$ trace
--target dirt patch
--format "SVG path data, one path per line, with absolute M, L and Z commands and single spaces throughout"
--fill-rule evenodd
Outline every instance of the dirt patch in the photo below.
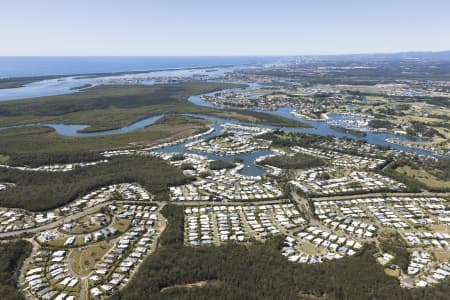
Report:
M 169 286 L 161 289 L 160 292 L 162 293 L 170 291 L 172 289 L 188 289 L 209 286 L 216 287 L 220 287 L 222 284 L 222 282 L 218 280 L 206 280 L 204 281 L 200 281 L 184 284 L 178 284 Z
M 387 268 L 385 268 L 384 271 L 385 274 L 392 277 L 399 277 L 400 275 L 400 271 L 398 269 L 394 270 Z
M 319 296 L 311 294 L 308 294 L 300 292 L 299 295 L 299 299 L 306 300 L 322 300 L 330 299 L 330 297 L 326 294 Z

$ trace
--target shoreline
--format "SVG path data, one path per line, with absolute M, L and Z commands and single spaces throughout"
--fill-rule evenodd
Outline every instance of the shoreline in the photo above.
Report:
M 77 79 L 92 79 L 104 77 L 114 76 L 129 75 L 150 73 L 166 71 L 196 70 L 206 69 L 223 68 L 228 68 L 240 66 L 247 66 L 252 64 L 245 64 L 241 65 L 233 64 L 228 65 L 199 66 L 193 67 L 169 68 L 142 70 L 119 71 L 117 72 L 84 73 L 68 74 L 59 74 L 51 75 L 53 74 L 32 76 L 12 77 L 0 77 L 0 90 L 4 89 L 8 89 L 21 88 L 29 84 L 42 81 L 54 79 L 61 79 L 73 77 Z M 12 82 L 10 86 L 2 86 L 8 84 L 8 82 Z M 14 84 L 14 81 L 18 81 L 21 83 Z
M 307 115 L 303 114 L 299 112 L 294 109 L 291 113 L 292 115 L 299 118 L 303 118 L 312 121 L 321 122 L 325 122 L 329 120 L 329 117 L 327 113 L 324 113 L 319 116 L 322 118 L 313 118 Z
M 420 150 L 428 151 L 434 154 L 439 156 L 443 156 L 444 158 L 448 158 L 450 157 L 450 153 L 442 150 L 436 150 L 428 149 L 427 147 L 418 145 L 419 144 L 412 143 L 407 141 L 403 141 L 397 138 L 387 138 L 384 140 L 388 143 L 412 148 Z

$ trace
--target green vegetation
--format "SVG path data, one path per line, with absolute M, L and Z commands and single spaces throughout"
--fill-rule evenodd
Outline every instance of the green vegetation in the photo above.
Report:
M 233 160 L 233 163 L 243 163 L 244 160 L 243 159 L 239 157 L 235 157 Z
M 9 156 L 4 155 L 0 155 L 0 164 L 3 164 L 8 163 L 10 158 L 9 157 Z
M 39 81 L 44 80 L 61 77 L 62 76 L 38 76 L 34 77 L 25 77 L 5 78 L 1 78 L 0 81 L 0 89 L 18 88 L 30 83 Z
M 406 165 L 396 169 L 396 172 L 403 174 L 418 181 L 422 184 L 429 189 L 438 190 L 446 190 L 450 184 L 450 179 L 444 180 L 437 177 L 427 171 L 423 169 L 416 169 Z
M 6 242 L 0 243 L 0 294 L 2 300 L 14 300 L 25 299 L 17 288 L 19 273 L 20 268 L 26 257 L 30 255 L 31 251 L 31 247 L 30 243 L 23 241 L 18 241 L 14 242 Z
M 55 208 L 65 204 L 98 188 L 115 183 L 136 182 L 141 184 L 152 193 L 156 195 L 156 200 L 167 200 L 168 186 L 187 183 L 190 179 L 184 176 L 179 169 L 171 166 L 163 160 L 155 157 L 132 156 L 112 158 L 111 162 L 90 167 L 80 168 L 68 173 L 37 172 L 29 172 L 10 169 L 0 169 L 0 182 L 9 182 L 16 183 L 15 187 L 2 192 L 0 200 L 0 206 L 7 207 L 17 207 L 35 211 Z
M 170 160 L 173 161 L 180 161 L 185 159 L 185 155 L 180 153 L 176 153 L 178 154 L 174 154 L 171 158 Z
M 186 84 L 168 85 L 134 85 L 124 86 L 118 85 L 112 86 L 97 86 L 80 93 L 42 97 L 18 101 L 7 101 L 0 104 L 0 115 L 5 117 L 12 116 L 57 116 L 64 115 L 76 112 L 113 108 L 132 108 L 156 105 L 172 105 L 186 102 L 187 97 L 194 94 L 213 91 L 228 87 L 233 87 L 233 85 L 198 83 L 184 83 Z
M 301 169 L 312 168 L 320 166 L 325 165 L 325 161 L 321 159 L 305 154 L 298 153 L 291 156 L 286 155 L 282 156 L 276 156 L 267 158 L 260 163 L 263 165 L 269 165 L 283 169 Z
M 95 160 L 99 158 L 98 153 L 89 153 L 115 148 L 133 147 L 140 145 L 150 146 L 155 144 L 186 137 L 206 130 L 213 122 L 192 117 L 169 115 L 174 113 L 208 114 L 212 116 L 237 119 L 251 123 L 260 122 L 283 126 L 303 126 L 301 123 L 269 114 L 240 111 L 223 111 L 194 105 L 187 101 L 188 96 L 238 86 L 229 84 L 193 82 L 174 85 L 132 86 L 99 86 L 74 94 L 44 97 L 18 101 L 6 101 L 0 103 L 0 126 L 29 123 L 46 123 L 87 124 L 92 125 L 83 131 L 106 130 L 124 126 L 152 115 L 169 114 L 151 126 L 125 134 L 90 137 L 68 137 L 57 134 L 51 127 L 22 127 L 0 131 L 0 154 L 3 155 L 1 161 L 5 162 L 5 156 L 10 164 L 35 166 L 54 163 L 70 163 Z
M 386 166 L 386 167 L 379 171 L 375 169 L 374 171 L 387 176 L 397 181 L 404 183 L 407 187 L 407 191 L 412 192 L 419 192 L 426 187 L 421 183 L 413 178 L 406 176 L 405 176 L 396 171 L 397 166 L 398 168 L 398 163 L 396 162 L 389 162 Z
M 445 97 L 418 97 L 420 98 L 415 100 L 418 101 L 424 101 L 428 103 L 429 104 L 450 108 L 450 99 Z
M 8 155 L 10 160 L 9 163 L 15 165 L 26 165 L 35 166 L 53 163 L 71 163 L 85 161 L 92 161 L 100 159 L 100 155 L 96 152 L 113 148 L 124 148 L 135 147 L 139 145 L 150 145 L 188 137 L 198 133 L 206 131 L 213 123 L 209 121 L 185 116 L 167 116 L 148 127 L 125 134 L 120 134 L 105 136 L 83 137 L 82 138 L 62 136 L 56 133 L 52 128 L 44 127 L 24 127 L 0 131 L 0 153 Z
M 387 120 L 374 119 L 369 121 L 369 126 L 376 129 L 381 128 L 392 129 L 394 126 L 395 125 L 391 122 Z
M 443 192 L 450 191 L 450 160 L 446 159 L 440 159 L 436 161 L 431 159 L 425 160 L 415 159 L 411 159 L 411 157 L 400 157 L 386 167 L 383 172 L 392 177 L 403 182 L 408 185 L 408 187 L 416 191 L 423 189 L 439 192 Z
M 178 245 L 183 243 L 184 235 L 184 207 L 171 204 L 167 204 L 161 211 L 161 212 L 166 219 L 167 219 L 168 223 L 164 232 L 160 237 L 160 241 L 162 246 Z
M 83 90 L 82 92 L 71 94 L 43 97 L 17 101 L 5 101 L 0 103 L 0 126 L 35 123 L 87 124 L 92 126 L 83 131 L 88 132 L 119 128 L 153 115 L 173 113 L 183 113 L 206 114 L 218 117 L 232 118 L 247 122 L 257 122 L 268 123 L 278 126 L 305 126 L 302 123 L 284 118 L 264 113 L 237 111 L 227 111 L 198 106 L 191 103 L 187 100 L 189 96 L 211 92 L 227 88 L 237 87 L 241 85 L 217 83 L 194 82 L 163 85 L 135 85 L 99 86 Z
M 330 136 L 324 136 L 308 134 L 300 133 L 285 132 L 285 131 L 278 130 L 260 136 L 258 137 L 272 141 L 273 146 L 285 147 L 300 146 L 307 146 L 311 145 L 315 143 L 322 142 L 330 141 L 334 138 Z
M 302 123 L 298 121 L 289 119 L 271 114 L 267 113 L 258 112 L 241 110 L 226 110 L 225 112 L 231 113 L 235 114 L 228 117 L 240 120 L 239 115 L 244 115 L 250 118 L 249 122 L 254 123 L 260 123 L 274 126 L 283 127 L 311 128 L 311 126 L 305 123 Z M 238 116 L 237 118 L 234 116 Z
M 91 85 L 93 84 L 85 84 L 83 85 L 82 85 L 70 88 L 70 90 L 78 90 L 85 89 L 93 86 Z
M 70 253 L 70 257 L 73 261 L 72 267 L 73 271 L 82 276 L 86 276 L 91 272 L 95 265 L 103 256 L 106 253 L 110 250 L 113 245 L 111 242 L 104 241 L 97 243 L 86 246 L 82 248 L 78 248 L 72 249 Z
M 82 152 L 78 153 L 76 152 L 72 153 L 64 152 L 56 152 L 51 154 L 47 153 L 39 153 L 35 152 L 19 153 L 15 152 L 9 154 L 10 160 L 7 161 L 8 165 L 15 166 L 25 166 L 36 167 L 44 165 L 54 164 L 58 163 L 63 164 L 89 162 L 105 159 L 106 158 L 97 152 Z
M 340 132 L 352 135 L 359 137 L 364 137 L 366 136 L 366 132 L 358 130 L 342 127 L 341 126 L 329 125 L 329 127 L 339 132 Z
M 212 170 L 231 169 L 235 167 L 235 164 L 221 160 L 217 160 L 209 163 L 209 168 Z
M 182 245 L 183 225 L 183 206 L 169 205 L 164 208 L 163 213 L 168 220 L 169 226 L 161 237 L 162 245 L 155 253 L 149 256 L 126 287 L 111 297 L 115 300 L 154 299 L 319 299 L 399 299 L 403 300 L 434 299 L 444 299 L 448 297 L 450 286 L 448 281 L 431 288 L 409 290 L 401 288 L 397 279 L 386 276 L 381 265 L 376 262 L 374 256 L 375 250 L 372 245 L 353 257 L 315 265 L 309 265 L 292 263 L 280 254 L 281 237 L 271 239 L 263 243 L 253 243 L 249 245 L 241 245 L 229 243 L 219 247 L 193 248 Z M 204 281 L 218 284 L 194 285 Z M 191 284 L 191 288 L 181 288 L 181 285 Z
M 441 134 L 435 129 L 426 125 L 425 123 L 416 121 L 412 121 L 411 123 L 411 127 L 408 127 L 406 131 L 408 135 L 415 136 L 432 137 L 436 135 L 441 137 Z
M 179 167 L 183 170 L 195 170 L 195 168 L 193 164 L 191 163 L 184 163 Z
M 407 249 L 407 244 L 397 231 L 389 229 L 385 229 L 379 233 L 379 246 L 382 252 L 386 252 L 394 256 L 392 263 L 399 266 L 402 270 L 406 272 L 409 262 L 409 252 L 405 249 Z

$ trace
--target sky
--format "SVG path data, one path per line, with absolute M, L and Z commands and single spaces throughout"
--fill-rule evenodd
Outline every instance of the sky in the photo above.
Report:
M 321 54 L 370 53 L 412 51 L 435 51 L 450 50 L 450 1 L 444 0 L 392 0 L 360 1 L 346 0 L 178 0 L 74 0 L 0 0 L 0 56 L 197 56 L 210 55 L 215 56 L 252 55 L 267 56 Z

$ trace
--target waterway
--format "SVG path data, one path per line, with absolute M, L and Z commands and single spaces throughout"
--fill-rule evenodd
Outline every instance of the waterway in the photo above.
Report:
M 204 156 L 211 160 L 221 160 L 232 163 L 238 158 L 242 160 L 243 168 L 240 172 L 242 175 L 255 176 L 261 176 L 265 174 L 265 170 L 259 167 L 254 163 L 257 158 L 268 155 L 274 154 L 274 152 L 270 150 L 260 150 L 248 153 L 244 153 L 235 155 L 227 155 L 223 156 L 215 154 L 198 151 L 193 151 L 189 150 L 185 147 L 187 143 L 191 143 L 195 140 L 202 139 L 208 139 L 220 135 L 222 132 L 220 125 L 216 124 L 213 132 L 200 138 L 194 139 L 171 146 L 164 147 L 153 150 L 156 152 L 173 153 L 171 152 L 179 153 L 183 153 L 196 154 Z M 223 123 L 224 119 L 219 118 L 215 118 L 217 122 Z M 209 117 L 202 115 L 189 115 L 195 117 Z
M 295 116 L 292 114 L 293 108 L 289 107 L 284 107 L 273 111 L 267 111 L 257 110 L 255 111 L 263 112 L 283 117 L 301 122 L 309 125 L 313 128 L 281 128 L 284 130 L 290 132 L 298 132 L 321 135 L 329 135 L 340 138 L 348 138 L 356 140 L 364 140 L 368 143 L 389 147 L 393 149 L 400 150 L 408 152 L 412 152 L 423 155 L 428 155 L 437 156 L 429 151 L 388 143 L 385 139 L 390 138 L 396 138 L 402 141 L 417 141 L 417 139 L 405 135 L 383 132 L 377 132 L 367 131 L 366 136 L 362 137 L 338 131 L 329 126 L 328 122 L 320 121 L 315 121 Z M 201 99 L 199 95 L 192 95 L 188 100 L 192 103 L 197 105 L 220 109 L 224 107 L 217 106 Z M 341 121 L 349 118 L 350 117 L 339 114 L 328 114 L 329 121 Z M 258 88 L 258 85 L 253 84 L 248 87 L 251 88 Z
M 160 78 L 176 78 L 180 80 L 191 78 L 199 78 L 212 80 L 223 76 L 225 72 L 232 71 L 238 67 L 221 67 L 219 68 L 204 68 L 152 71 L 144 73 L 126 74 L 96 77 L 97 76 L 72 76 L 43 80 L 30 83 L 18 88 L 14 88 L 0 89 L 0 101 L 7 101 L 14 100 L 18 101 L 38 97 L 76 93 L 81 91 L 86 86 L 94 87 L 100 85 L 129 84 L 144 84 L 149 85 L 161 83 Z
M 356 140 L 364 140 L 371 144 L 384 146 L 388 146 L 394 149 L 425 155 L 435 155 L 430 152 L 418 149 L 407 147 L 386 142 L 386 138 L 396 138 L 402 140 L 410 140 L 412 138 L 402 135 L 380 132 L 367 132 L 366 137 L 361 137 L 335 130 L 329 126 L 328 122 L 315 121 L 302 118 L 293 115 L 291 107 L 285 107 L 274 111 L 263 111 L 271 114 L 299 121 L 310 125 L 311 128 L 286 127 L 281 129 L 290 132 L 298 132 L 322 135 L 331 135 L 340 138 L 348 138 Z M 82 124 L 77 125 L 57 124 L 29 124 L 0 128 L 0 130 L 28 126 L 47 126 L 53 128 L 58 134 L 73 137 L 89 137 L 102 136 L 127 133 L 150 126 L 163 117 L 165 115 L 155 115 L 123 127 L 111 130 L 91 132 L 82 132 L 90 126 Z M 158 149 L 157 151 L 170 152 L 180 152 L 201 154 L 213 160 L 222 160 L 231 162 L 236 158 L 242 159 L 244 164 L 244 169 L 240 172 L 245 175 L 263 175 L 265 171 L 254 164 L 254 160 L 259 157 L 274 153 L 269 150 L 257 151 L 250 153 L 233 156 L 223 156 L 207 153 L 190 151 L 185 148 L 185 144 L 193 140 L 187 142 L 180 143 L 176 145 Z M 195 117 L 212 121 L 216 123 L 214 132 L 201 138 L 209 138 L 220 134 L 220 126 L 217 124 L 230 123 L 243 125 L 256 126 L 273 129 L 276 127 L 260 124 L 251 124 L 231 119 L 222 118 L 199 114 L 182 114 L 188 116 Z M 193 104 L 221 109 L 222 108 L 202 100 L 199 95 L 194 95 L 188 98 Z M 168 77 L 176 71 L 177 76 L 192 76 L 193 72 L 197 72 L 200 70 L 179 70 L 175 71 L 164 71 L 152 73 L 153 74 L 167 74 Z M 212 78 L 222 76 L 226 69 L 218 69 L 208 72 L 204 71 Z M 329 114 L 330 121 L 338 121 L 349 117 L 337 114 Z M 146 78 L 146 84 L 152 84 L 151 79 L 147 77 L 149 73 L 139 74 Z M 257 84 L 249 84 L 249 89 L 261 87 Z M 68 79 L 65 89 L 73 84 Z M 105 77 L 101 80 L 110 81 L 109 77 Z M 135 76 L 135 74 L 129 76 Z

